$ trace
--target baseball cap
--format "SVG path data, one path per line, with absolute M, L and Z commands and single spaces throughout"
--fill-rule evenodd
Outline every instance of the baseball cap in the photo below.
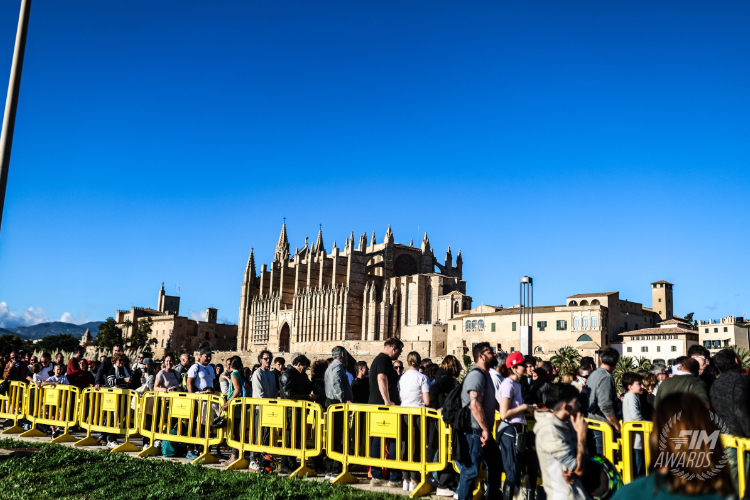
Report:
M 200 351 L 200 355 L 209 354 L 213 354 L 213 352 L 210 347 L 206 346 L 207 347 L 203 347 Z
M 152 358 L 144 358 L 143 360 L 143 364 L 145 365 L 149 365 L 153 363 L 153 362 Z
M 525 362 L 525 359 L 522 353 L 518 352 L 510 353 L 506 359 L 506 367 L 511 368 L 517 365 Z

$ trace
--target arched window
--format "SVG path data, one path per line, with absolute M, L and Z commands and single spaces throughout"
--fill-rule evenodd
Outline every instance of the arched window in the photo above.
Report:
M 478 321 L 474 320 L 472 322 L 472 329 L 476 329 L 477 327 L 477 322 Z
M 582 319 L 583 326 L 584 328 L 588 328 L 589 324 L 589 318 L 586 316 L 585 315 Z
M 591 305 L 600 305 L 600 301 L 597 299 L 595 299 L 591 301 Z
M 534 349 L 534 353 L 543 353 L 543 348 L 540 346 L 536 346 Z
M 573 300 L 567 305 L 572 306 L 576 306 L 578 305 L 576 301 L 574 300 Z
M 478 323 L 478 328 L 480 329 L 484 329 L 484 322 L 483 320 L 479 320 Z
M 589 304 L 587 300 L 583 300 L 580 302 L 580 306 L 588 306 Z
M 591 341 L 592 341 L 592 338 L 586 334 L 582 334 L 577 340 L 578 342 Z
M 580 318 L 577 316 L 575 316 L 573 322 L 574 324 L 574 328 L 579 328 L 580 326 Z
M 598 317 L 594 316 L 592 316 L 591 319 L 591 324 L 592 328 L 598 328 Z
M 459 305 L 460 304 L 456 303 L 454 305 L 454 313 L 458 313 L 459 311 Z
M 467 330 L 471 329 L 471 322 L 472 321 L 468 320 L 466 322 L 466 328 Z

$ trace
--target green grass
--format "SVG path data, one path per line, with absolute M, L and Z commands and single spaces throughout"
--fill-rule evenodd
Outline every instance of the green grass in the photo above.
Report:
M 383 493 L 375 493 L 322 482 L 287 478 L 274 475 L 219 470 L 162 460 L 135 459 L 121 453 L 95 452 L 77 449 L 54 444 L 39 444 L 11 439 L 1 439 L 0 448 L 41 448 L 38 452 L 29 457 L 0 460 L 0 496 L 3 500 L 18 499 L 42 500 L 51 499 L 57 500 L 78 499 L 125 500 L 153 499 L 164 500 L 188 498 L 199 500 L 219 499 L 224 500 L 295 500 L 314 499 L 393 500 L 394 496 Z

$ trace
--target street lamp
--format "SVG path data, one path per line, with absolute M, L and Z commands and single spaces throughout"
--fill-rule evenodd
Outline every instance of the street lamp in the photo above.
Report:
M 20 86 L 31 4 L 31 0 L 22 0 L 10 76 L 8 91 L 0 141 L 0 226 L 2 220 L 11 151 Z

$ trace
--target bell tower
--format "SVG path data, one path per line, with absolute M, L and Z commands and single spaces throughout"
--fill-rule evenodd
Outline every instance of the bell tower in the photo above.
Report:
M 652 310 L 656 312 L 660 317 L 662 322 L 671 319 L 673 316 L 673 284 L 663 280 L 651 283 L 652 287 Z

